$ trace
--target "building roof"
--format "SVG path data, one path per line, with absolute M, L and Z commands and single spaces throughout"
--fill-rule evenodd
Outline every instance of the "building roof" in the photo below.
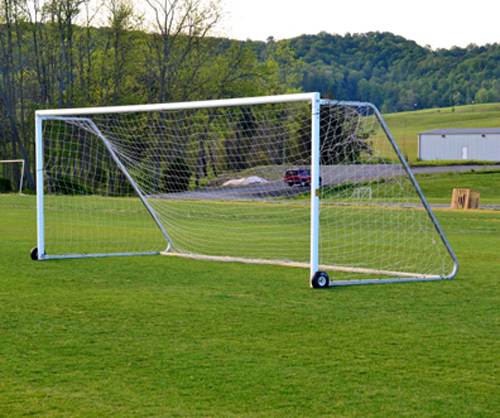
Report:
M 482 135 L 489 134 L 500 134 L 500 128 L 472 128 L 470 129 L 437 129 L 421 132 L 420 131 L 419 135 L 471 135 L 478 134 Z

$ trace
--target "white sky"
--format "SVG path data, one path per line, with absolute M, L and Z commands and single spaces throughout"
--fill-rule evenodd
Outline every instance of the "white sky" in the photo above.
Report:
M 236 39 L 266 40 L 270 35 L 277 39 L 286 39 L 306 34 L 316 34 L 322 31 L 343 35 L 348 32 L 353 33 L 364 33 L 372 31 L 391 32 L 416 42 L 422 46 L 429 45 L 434 49 L 456 46 L 465 47 L 470 44 L 484 45 L 488 43 L 500 43 L 500 0 L 476 0 L 472 2 L 464 0 L 346 0 L 225 0 L 226 9 L 229 14 L 226 19 L 227 36 Z

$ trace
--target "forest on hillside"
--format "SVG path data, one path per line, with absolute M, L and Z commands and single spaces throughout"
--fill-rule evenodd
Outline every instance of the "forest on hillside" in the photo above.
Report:
M 34 112 L 39 109 L 188 101 L 275 94 L 303 91 L 319 91 L 326 97 L 344 100 L 371 101 L 385 112 L 500 101 L 500 44 L 433 50 L 391 33 L 377 33 L 337 35 L 322 33 L 278 41 L 271 37 L 265 42 L 231 40 L 217 35 L 223 12 L 211 2 L 202 0 L 143 1 L 117 0 L 3 0 L 0 7 L 0 159 L 23 158 L 28 164 L 27 181 L 29 188 L 34 188 Z
M 484 46 L 470 45 L 466 48 L 439 49 L 435 50 L 420 46 L 413 41 L 388 33 L 373 32 L 364 34 L 347 34 L 343 36 L 321 32 L 317 35 L 305 35 L 277 43 L 286 44 L 293 57 L 293 66 L 288 65 L 288 70 L 294 77 L 290 75 L 288 80 L 291 86 L 307 91 L 318 91 L 342 100 L 355 100 L 372 102 L 385 113 L 437 107 L 445 107 L 476 103 L 500 102 L 500 44 L 489 44 Z M 271 37 L 266 46 L 261 47 L 261 54 L 265 57 L 266 51 L 275 42 Z

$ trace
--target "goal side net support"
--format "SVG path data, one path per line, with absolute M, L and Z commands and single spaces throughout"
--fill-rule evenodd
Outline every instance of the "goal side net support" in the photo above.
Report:
M 291 95 L 152 105 L 38 111 L 36 115 L 38 245 L 32 258 L 41 259 L 146 254 L 163 254 L 206 259 L 309 267 L 314 288 L 336 285 L 453 278 L 458 268 L 456 257 L 378 110 L 369 103 L 322 100 L 317 92 Z

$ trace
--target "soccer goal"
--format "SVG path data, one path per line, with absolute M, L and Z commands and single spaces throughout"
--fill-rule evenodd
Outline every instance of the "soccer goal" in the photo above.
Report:
M 37 111 L 36 116 L 38 245 L 31 254 L 34 259 L 146 254 L 159 254 L 206 259 L 295 266 L 309 268 L 312 287 L 326 287 L 334 285 L 446 279 L 455 276 L 458 264 L 452 249 L 377 109 L 369 103 L 343 102 L 321 99 L 318 93 L 168 104 Z
M 25 163 L 25 159 L 14 159 L 10 160 L 0 160 L 0 167 L 4 167 L 2 171 L 0 171 L 4 176 L 5 178 L 16 179 L 16 174 L 13 168 L 16 165 L 20 166 L 19 177 L 19 183 L 18 188 L 20 196 L 24 194 L 22 192 L 24 183 Z M 13 184 L 17 183 L 14 180 Z M 10 169 L 6 168 L 9 167 Z

